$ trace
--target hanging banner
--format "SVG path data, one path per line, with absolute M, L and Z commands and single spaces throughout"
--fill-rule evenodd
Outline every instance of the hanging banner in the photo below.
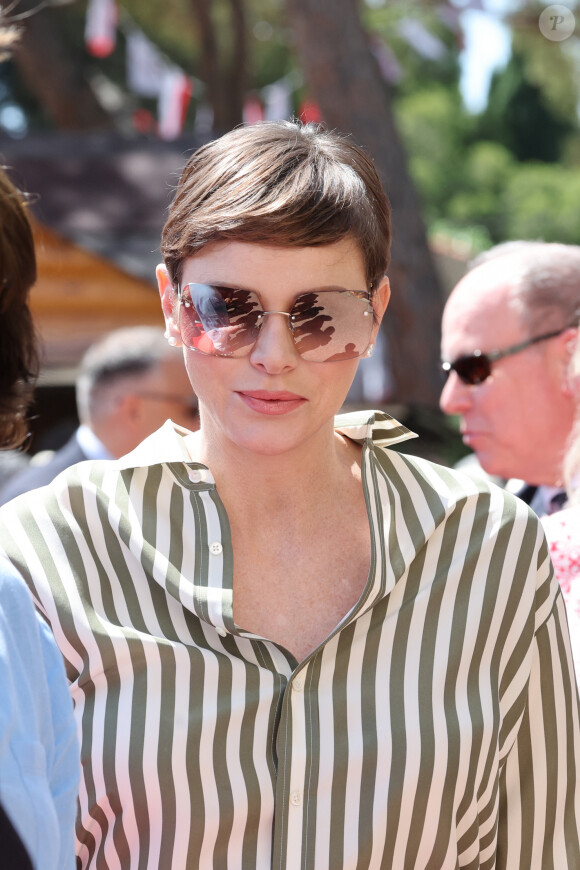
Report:
M 266 120 L 272 121 L 285 120 L 290 118 L 292 114 L 292 107 L 291 98 L 292 94 L 290 85 L 286 79 L 282 79 L 264 88 L 263 93 L 265 104 L 265 108 L 264 115 Z
M 247 125 L 251 125 L 264 120 L 264 108 L 261 100 L 256 94 L 248 95 L 244 103 L 243 110 L 243 122 Z
M 157 97 L 160 93 L 163 78 L 167 65 L 155 45 L 138 28 L 131 28 L 128 32 L 126 37 L 127 85 L 132 92 L 142 97 Z
M 309 98 L 303 100 L 300 106 L 298 114 L 300 119 L 305 123 L 313 122 L 318 123 L 322 121 L 322 116 L 318 104 Z
M 167 65 L 162 75 L 158 106 L 158 135 L 165 140 L 170 141 L 178 137 L 182 132 L 187 110 L 192 94 L 192 79 L 177 67 Z
M 369 37 L 369 47 L 377 62 L 383 79 L 390 84 L 397 84 L 403 77 L 403 70 L 396 57 L 389 45 L 376 35 L 371 34 Z
M 102 58 L 109 56 L 115 48 L 118 19 L 118 12 L 115 0 L 89 0 L 87 10 L 85 25 L 85 44 L 89 53 L 95 57 Z
M 422 57 L 426 59 L 436 61 L 440 60 L 445 56 L 447 49 L 444 42 L 428 30 L 418 19 L 404 18 L 398 22 L 397 29 L 399 35 Z

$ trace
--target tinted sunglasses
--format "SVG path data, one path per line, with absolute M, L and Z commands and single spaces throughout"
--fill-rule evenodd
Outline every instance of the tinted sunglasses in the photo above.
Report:
M 190 349 L 208 355 L 228 357 L 243 357 L 251 353 L 267 315 L 280 314 L 286 318 L 297 351 L 306 361 L 323 362 L 353 359 L 362 356 L 369 347 L 374 321 L 374 313 L 370 291 L 330 290 L 304 292 L 297 296 L 289 312 L 263 310 L 258 295 L 253 291 L 207 284 L 189 283 L 178 289 L 179 308 L 178 323 L 182 341 Z
M 574 323 L 551 332 L 536 336 L 502 350 L 486 352 L 475 350 L 472 354 L 460 356 L 452 362 L 442 361 L 441 367 L 447 376 L 452 371 L 456 372 L 462 382 L 468 385 L 477 385 L 482 383 L 491 375 L 493 363 L 503 358 L 517 353 L 537 343 L 556 337 L 569 328 L 576 327 L 578 323 Z

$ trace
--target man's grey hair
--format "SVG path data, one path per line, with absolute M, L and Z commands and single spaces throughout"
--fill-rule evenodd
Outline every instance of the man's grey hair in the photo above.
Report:
M 469 264 L 472 270 L 493 260 L 506 259 L 506 273 L 513 282 L 515 291 L 514 302 L 526 327 L 532 331 L 540 329 L 544 331 L 576 324 L 580 318 L 580 246 L 538 241 L 517 240 L 500 244 L 479 255 Z
M 116 386 L 123 379 L 137 379 L 147 375 L 170 355 L 177 352 L 169 346 L 161 328 L 150 326 L 137 326 L 117 329 L 107 334 L 87 350 L 81 361 L 76 381 L 76 398 L 78 414 L 81 422 L 89 422 L 98 409 L 97 407 L 112 386 Z
M 511 240 L 500 243 L 490 248 L 479 253 L 468 262 L 468 270 L 470 271 L 480 265 L 503 256 L 514 254 L 524 253 L 540 245 L 545 245 L 544 241 L 540 239 L 538 240 Z

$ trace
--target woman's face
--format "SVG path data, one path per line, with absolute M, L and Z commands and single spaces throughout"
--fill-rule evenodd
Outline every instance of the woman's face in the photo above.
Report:
M 225 439 L 243 450 L 266 455 L 280 454 L 304 445 L 325 430 L 332 430 L 333 418 L 344 402 L 358 365 L 358 359 L 323 362 L 309 361 L 299 355 L 288 325 L 288 317 L 273 312 L 264 318 L 257 340 L 246 356 L 234 357 L 209 356 L 184 347 L 186 366 L 200 405 L 202 434 L 205 439 Z M 342 240 L 326 246 L 293 248 L 236 242 L 220 242 L 207 247 L 185 262 L 181 284 L 211 284 L 251 291 L 258 295 L 263 311 L 289 312 L 297 296 L 312 290 L 322 293 L 330 288 L 358 291 L 367 290 L 362 255 L 353 240 Z M 164 268 L 159 268 L 158 277 L 168 332 L 178 345 L 182 344 L 177 322 L 177 308 L 172 312 L 170 286 Z M 388 282 L 386 278 L 372 298 L 379 321 L 388 301 Z M 378 327 L 376 323 L 370 339 L 374 341 Z

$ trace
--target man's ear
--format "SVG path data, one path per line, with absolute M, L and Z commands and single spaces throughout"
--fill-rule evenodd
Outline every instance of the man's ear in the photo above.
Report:
M 130 427 L 134 425 L 140 414 L 140 407 L 142 400 L 138 394 L 129 392 L 119 396 L 117 412 L 119 419 L 123 420 L 123 424 Z
M 558 336 L 561 362 L 563 367 L 562 378 L 562 388 L 565 394 L 578 397 L 579 393 L 580 379 L 580 348 L 577 346 L 580 339 L 578 327 L 570 327 L 562 332 L 560 336 Z
M 181 346 L 181 340 L 177 320 L 177 313 L 176 309 L 177 297 L 164 264 L 159 264 L 156 268 L 156 275 L 160 296 L 162 309 L 166 327 L 166 336 L 172 345 Z

